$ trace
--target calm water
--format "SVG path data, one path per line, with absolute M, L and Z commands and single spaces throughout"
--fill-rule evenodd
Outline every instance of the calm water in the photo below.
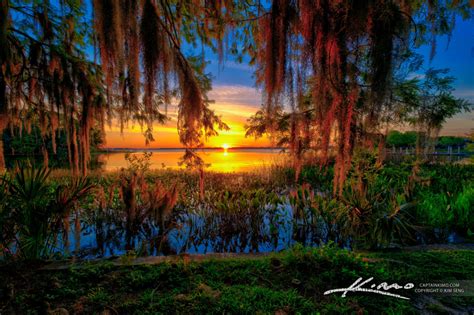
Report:
M 269 166 L 273 164 L 279 163 L 285 158 L 285 153 L 281 153 L 281 149 L 233 149 L 231 148 L 227 150 L 221 149 L 207 149 L 199 150 L 199 156 L 203 159 L 205 163 L 210 164 L 207 170 L 223 172 L 249 171 L 262 166 Z M 178 164 L 185 151 L 181 149 L 157 149 L 147 151 L 153 153 L 150 160 L 151 164 L 150 169 L 173 168 L 181 168 Z M 98 158 L 99 162 L 103 165 L 103 169 L 107 171 L 115 171 L 128 166 L 125 156 L 126 152 L 118 152 L 112 153 L 99 154 Z M 130 154 L 137 155 L 143 155 L 144 151 L 134 151 Z
M 119 256 L 131 251 L 141 256 L 156 256 L 185 253 L 198 254 L 229 252 L 235 253 L 264 252 L 279 251 L 289 248 L 297 242 L 307 246 L 316 246 L 322 243 L 327 243 L 330 237 L 330 228 L 312 217 L 310 213 L 306 218 L 295 217 L 291 207 L 288 203 L 277 205 L 261 205 L 260 212 L 261 216 L 252 217 L 248 212 L 240 215 L 233 213 L 216 213 L 204 205 L 199 206 L 199 210 L 195 209 L 176 209 L 165 230 L 155 223 L 151 217 L 139 222 L 129 222 L 124 214 L 112 209 L 106 209 L 102 211 L 89 212 L 85 211 L 75 218 L 71 218 L 70 227 L 67 240 L 63 239 L 63 232 L 58 235 L 59 244 L 57 252 L 87 259 L 102 257 Z M 310 223 L 306 222 L 310 218 Z

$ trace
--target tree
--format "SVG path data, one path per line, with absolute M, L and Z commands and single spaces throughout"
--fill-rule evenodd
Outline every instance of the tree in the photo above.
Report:
M 409 49 L 409 43 L 412 38 L 416 46 L 431 40 L 434 52 L 436 34 L 449 33 L 453 26 L 449 19 L 458 12 L 470 12 L 468 1 L 447 2 L 443 1 L 331 1 L 327 0 L 313 1 L 304 0 L 298 1 L 274 0 L 271 4 L 268 14 L 259 20 L 253 30 L 255 49 L 253 56 L 257 64 L 257 82 L 261 84 L 266 95 L 266 114 L 269 118 L 284 103 L 298 107 L 304 91 L 309 91 L 313 98 L 312 103 L 315 117 L 313 125 L 317 135 L 321 137 L 321 147 L 326 157 L 333 132 L 338 132 L 334 142 L 336 153 L 334 193 L 341 194 L 344 180 L 351 163 L 353 149 L 359 135 L 374 134 L 369 126 L 377 126 L 384 109 L 395 67 Z
M 175 99 L 179 105 L 178 128 L 181 142 L 187 147 L 192 148 L 201 145 L 202 138 L 216 134 L 216 129 L 227 127 L 208 107 L 209 101 L 205 93 L 210 89 L 209 75 L 204 73 L 205 63 L 202 58 L 182 54 L 182 42 L 191 45 L 201 44 L 213 47 L 213 39 L 223 39 L 223 18 L 233 12 L 233 2 L 218 3 L 178 1 L 162 1 L 148 0 L 142 1 L 116 0 L 93 1 L 92 9 L 94 29 L 90 29 L 91 19 L 88 5 L 79 0 L 51 1 L 1 0 L 0 21 L 0 130 L 4 130 L 7 125 L 22 126 L 33 118 L 39 120 L 42 138 L 50 134 L 52 139 L 60 126 L 66 130 L 69 161 L 75 175 L 81 170 L 85 175 L 90 154 L 89 143 L 91 127 L 97 122 L 102 126 L 116 118 L 123 128 L 129 120 L 138 121 L 145 129 L 146 141 L 153 141 L 152 130 L 153 122 L 162 122 L 168 105 Z M 96 60 L 95 44 L 99 46 L 100 60 Z M 3 154 L 1 154 L 0 168 L 4 167 Z M 78 127 L 73 121 L 80 121 Z
M 206 46 L 219 51 L 222 57 L 222 44 L 225 28 L 229 26 L 235 14 L 239 16 L 243 5 L 233 1 L 165 1 L 145 0 L 141 2 L 133 1 L 93 0 L 94 23 L 98 41 L 102 67 L 110 101 L 113 91 L 121 92 L 120 104 L 117 110 L 121 125 L 126 124 L 130 118 L 139 117 L 139 122 L 147 126 L 147 140 L 153 140 L 151 136 L 153 123 L 156 119 L 160 105 L 166 109 L 171 103 L 174 97 L 178 97 L 178 130 L 180 141 L 188 148 L 185 157 L 194 156 L 194 148 L 201 146 L 203 139 L 217 134 L 216 130 L 228 128 L 208 106 L 210 102 L 206 94 L 211 88 L 210 75 L 205 73 L 204 48 L 200 56 L 190 55 L 186 56 L 182 51 L 184 47 Z
M 168 105 L 178 103 L 178 129 L 180 140 L 190 151 L 202 145 L 202 140 L 227 126 L 208 107 L 210 101 L 206 94 L 211 86 L 210 76 L 205 73 L 205 52 L 208 47 L 224 58 L 224 47 L 239 60 L 247 53 L 257 68 L 256 77 L 265 94 L 265 112 L 269 122 L 276 108 L 287 105 L 293 113 L 304 113 L 304 95 L 311 95 L 314 120 L 311 126 L 312 132 L 319 135 L 322 150 L 326 159 L 332 133 L 337 130 L 334 188 L 340 193 L 350 162 L 359 127 L 375 125 L 382 111 L 393 74 L 393 67 L 407 49 L 408 43 L 417 29 L 415 46 L 430 40 L 435 48 L 435 35 L 449 33 L 453 26 L 451 17 L 458 12 L 470 15 L 468 1 L 386 1 L 273 0 L 270 4 L 254 0 L 248 1 L 224 0 L 220 1 L 94 0 L 92 8 L 94 30 L 88 29 L 90 18 L 86 5 L 78 0 L 65 0 L 58 3 L 14 0 L 0 0 L 0 42 L 3 48 L 0 57 L 0 127 L 10 124 L 19 125 L 18 114 L 25 120 L 31 115 L 40 117 L 42 134 L 54 133 L 60 124 L 67 131 L 68 153 L 74 173 L 86 172 L 89 155 L 89 133 L 96 119 L 102 126 L 115 117 L 123 128 L 131 120 L 139 121 L 143 127 L 147 141 L 153 141 L 153 123 L 162 121 Z M 200 54 L 183 54 L 184 49 L 202 47 Z M 96 51 L 90 47 L 98 47 L 100 60 L 96 60 Z M 304 126 L 293 119 L 293 127 Z M 75 119 L 81 122 L 78 128 L 74 124 Z
M 438 138 L 437 145 L 444 147 L 457 146 L 464 146 L 468 140 L 464 137 L 444 136 L 442 136 Z
M 46 165 L 52 165 L 56 167 L 68 167 L 68 157 L 66 133 L 60 126 L 55 134 L 55 140 L 54 138 L 55 147 L 53 151 L 53 140 L 51 135 L 42 136 L 38 124 L 32 124 L 30 131 L 18 127 L 6 129 L 3 133 L 4 154 L 8 156 L 6 161 L 14 159 L 18 157 L 21 158 L 25 157 L 35 159 L 39 156 L 43 155 L 43 162 Z M 91 129 L 89 142 L 91 152 L 100 150 L 105 140 L 105 136 L 99 128 L 96 127 Z M 50 160 L 44 160 L 47 156 Z
M 449 71 L 448 69 L 435 69 L 429 68 L 421 78 L 415 78 L 401 82 L 395 91 L 396 97 L 396 102 L 394 102 L 394 116 L 399 117 L 398 122 L 402 124 L 407 123 L 417 128 L 418 136 L 416 145 L 417 147 L 417 156 L 421 153 L 422 142 L 425 142 L 425 151 L 436 144 L 431 140 L 437 138 L 439 132 L 446 120 L 461 112 L 470 111 L 472 106 L 468 101 L 455 97 L 452 93 L 454 89 L 452 86 L 454 81 L 453 77 L 447 75 Z M 421 135 L 424 135 L 423 140 Z
M 297 107 L 293 105 L 290 112 L 286 112 L 281 108 L 277 108 L 270 117 L 264 106 L 254 115 L 248 118 L 245 126 L 246 132 L 245 137 L 253 136 L 257 138 L 261 137 L 265 134 L 270 135 L 278 147 L 283 147 L 288 149 L 291 157 L 293 166 L 295 170 L 295 181 L 298 180 L 303 160 L 304 153 L 308 151 L 313 150 L 318 146 L 320 140 L 311 136 L 314 134 L 312 123 L 314 119 L 314 111 L 311 104 L 312 99 L 310 95 L 302 96 L 302 100 Z
M 56 152 L 56 133 L 61 127 L 66 133 L 68 156 L 74 173 L 78 174 L 81 167 L 85 172 L 90 154 L 89 146 L 90 132 L 94 120 L 104 121 L 106 106 L 100 68 L 87 58 L 88 39 L 90 35 L 85 10 L 80 1 L 73 0 L 54 2 L 37 2 L 14 0 L 0 0 L 0 43 L 2 47 L 0 57 L 0 133 L 8 126 L 30 129 L 32 123 L 38 123 L 42 140 L 51 135 L 53 151 Z M 3 147 L 0 147 L 0 168 L 4 168 Z M 43 150 L 45 163 L 48 159 L 48 150 Z
M 417 135 L 418 137 L 417 132 L 413 131 L 408 131 L 403 133 L 395 130 L 393 130 L 388 133 L 386 142 L 388 146 L 397 147 L 405 147 L 414 146 L 416 143 Z

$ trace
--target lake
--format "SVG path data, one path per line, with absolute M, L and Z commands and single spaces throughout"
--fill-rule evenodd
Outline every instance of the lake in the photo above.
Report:
M 198 149 L 199 155 L 205 163 L 210 164 L 207 170 L 222 172 L 233 172 L 250 171 L 263 166 L 268 166 L 280 163 L 284 160 L 286 154 L 281 152 L 279 148 L 272 149 L 266 148 L 231 148 L 227 149 Z M 168 168 L 177 169 L 181 167 L 177 164 L 184 153 L 184 149 L 154 149 L 152 150 L 140 150 L 128 151 L 134 155 L 143 155 L 144 152 L 152 152 L 150 169 L 157 169 Z M 127 161 L 124 156 L 128 153 L 123 151 L 117 152 L 112 152 L 106 153 L 100 153 L 98 156 L 98 161 L 102 166 L 105 171 L 116 171 L 128 166 Z

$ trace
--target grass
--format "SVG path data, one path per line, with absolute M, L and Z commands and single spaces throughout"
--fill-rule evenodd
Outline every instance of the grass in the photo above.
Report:
M 331 247 L 312 249 L 297 246 L 291 250 L 251 259 L 245 257 L 191 261 L 186 259 L 151 265 L 134 265 L 127 263 L 117 267 L 109 262 L 95 264 L 89 263 L 74 265 L 65 270 L 39 270 L 41 265 L 3 265 L 0 275 L 1 291 L 0 313 L 37 314 L 62 307 L 72 313 L 83 314 L 99 313 L 105 311 L 109 314 L 260 314 L 374 313 L 399 314 L 417 313 L 421 309 L 442 312 L 448 309 L 466 310 L 474 305 L 474 297 L 437 297 L 429 299 L 413 292 L 406 293 L 411 297 L 410 301 L 377 295 L 350 293 L 345 299 L 337 295 L 323 295 L 325 290 L 350 286 L 358 277 L 368 278 L 373 276 L 375 284 L 383 282 L 403 284 L 455 279 L 460 280 L 474 280 L 474 252 L 465 250 L 446 250 L 410 252 L 406 251 L 390 252 L 354 253 Z
M 257 257 L 242 256 L 224 259 L 210 258 L 198 261 L 180 255 L 178 259 L 151 265 L 134 265 L 135 255 L 124 255 L 118 259 L 119 265 L 108 260 L 97 263 L 89 262 L 73 264 L 64 270 L 44 270 L 45 262 L 21 261 L 14 258 L 0 262 L 0 314 L 56 314 L 60 311 L 79 314 L 274 314 L 380 313 L 391 314 L 472 312 L 474 308 L 474 296 L 425 296 L 408 290 L 409 301 L 373 294 L 351 293 L 345 298 L 337 294 L 323 295 L 326 290 L 348 287 L 359 277 L 366 279 L 373 277 L 373 283 L 379 284 L 383 282 L 400 284 L 458 280 L 474 280 L 474 251 L 454 250 L 350 252 L 330 246 L 310 249 L 297 246 L 290 250 Z M 220 199 L 215 196 L 230 196 L 237 193 L 243 195 L 242 200 L 249 200 L 247 193 L 256 189 L 291 197 L 291 189 L 308 182 L 318 191 L 330 190 L 331 174 L 320 172 L 319 168 L 307 167 L 302 170 L 299 183 L 293 183 L 294 174 L 289 169 L 275 167 L 264 172 L 223 174 L 210 172 L 206 173 L 206 194 L 204 200 L 214 201 L 212 209 L 230 208 L 233 204 L 229 198 Z M 467 213 L 471 210 L 472 191 L 464 191 L 467 186 L 472 187 L 472 166 L 427 166 L 422 167 L 417 192 L 429 192 L 435 196 L 465 196 L 452 205 L 462 204 Z M 160 170 L 145 173 L 146 180 L 150 185 L 159 180 L 168 188 L 176 184 L 181 192 L 179 199 L 182 209 L 191 206 L 199 179 L 197 173 L 172 170 Z M 111 210 L 119 217 L 124 207 L 119 195 L 120 174 L 91 173 L 91 180 L 103 189 L 103 195 L 108 196 Z M 381 171 L 383 185 L 379 190 L 395 192 L 405 187 L 412 170 L 411 165 L 389 166 Z M 91 194 L 80 204 L 84 213 L 97 211 L 98 194 Z M 53 189 L 71 178 L 63 171 L 54 171 L 50 179 Z M 429 214 L 434 216 L 436 209 L 452 209 L 445 206 L 439 207 L 438 199 L 433 197 Z M 238 213 L 239 208 L 250 209 L 239 201 L 230 214 Z M 229 227 L 236 222 L 248 222 L 229 215 Z M 471 227 L 471 221 L 464 223 L 457 216 L 454 221 L 467 228 Z M 261 199 L 254 208 L 258 209 L 267 202 Z M 210 217 L 217 217 L 218 212 L 210 212 Z M 248 212 L 258 216 L 258 210 Z M 423 200 L 429 199 L 427 195 L 421 195 Z M 246 229 L 239 226 L 238 232 Z M 228 231 L 219 226 L 218 230 Z

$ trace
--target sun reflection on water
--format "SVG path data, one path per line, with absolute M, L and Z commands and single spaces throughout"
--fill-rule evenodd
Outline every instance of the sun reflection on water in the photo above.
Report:
M 276 149 L 230 149 L 221 148 L 223 149 L 205 150 L 198 153 L 206 163 L 211 165 L 205 170 L 221 172 L 250 171 L 265 165 L 267 166 L 279 163 L 285 158 L 285 154 L 280 154 L 280 150 Z M 178 163 L 184 152 L 183 150 L 160 150 L 153 152 L 150 161 L 150 169 L 161 169 L 165 168 L 180 169 Z M 125 153 L 111 153 L 99 155 L 99 160 L 103 165 L 104 170 L 109 171 L 116 171 L 121 169 L 127 167 L 127 163 L 125 159 Z M 144 152 L 135 152 L 131 153 L 140 155 Z

